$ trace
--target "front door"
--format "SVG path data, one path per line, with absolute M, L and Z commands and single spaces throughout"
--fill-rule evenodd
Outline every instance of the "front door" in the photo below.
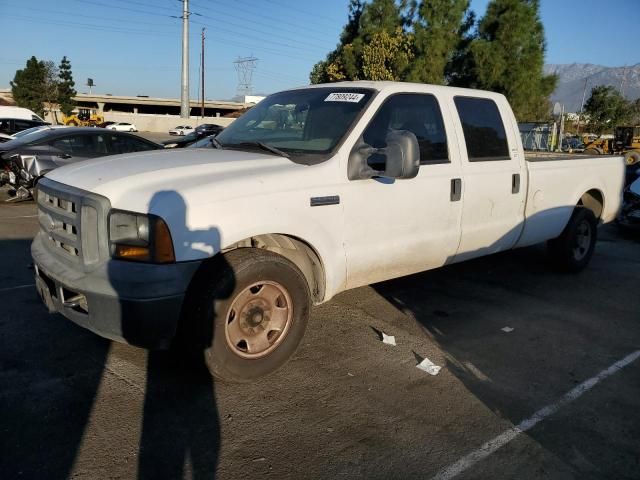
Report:
M 457 148 L 449 148 L 447 132 L 453 131 L 452 125 L 444 122 L 438 98 L 434 95 L 413 93 L 394 94 L 386 99 L 363 133 L 364 143 L 376 148 L 385 148 L 385 137 L 390 130 L 408 130 L 416 135 L 420 147 L 421 165 L 418 175 L 412 179 L 397 180 L 382 178 L 350 181 L 344 190 L 345 246 L 347 266 L 347 289 L 441 266 L 455 255 L 459 240 L 462 203 L 451 187 L 460 177 L 460 165 Z M 375 153 L 367 160 L 373 168 L 380 169 L 386 159 Z

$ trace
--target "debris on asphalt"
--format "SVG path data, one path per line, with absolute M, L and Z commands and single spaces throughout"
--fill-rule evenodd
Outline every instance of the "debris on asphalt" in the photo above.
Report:
M 501 330 L 506 333 L 510 333 L 511 332 L 515 329 L 514 328 L 507 326 L 506 326 L 501 329 Z
M 382 337 L 382 341 L 383 343 L 391 345 L 396 346 L 396 344 L 395 337 L 391 335 L 388 335 L 383 332 L 381 332 Z
M 438 374 L 442 367 L 436 365 L 431 361 L 427 358 L 426 357 L 415 367 L 429 374 L 434 376 Z
M 349 372 L 346 374 L 351 377 L 355 377 L 353 376 L 355 375 Z

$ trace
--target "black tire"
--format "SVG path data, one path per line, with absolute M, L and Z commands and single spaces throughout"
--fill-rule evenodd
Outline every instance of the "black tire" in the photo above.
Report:
M 548 249 L 553 265 L 561 271 L 574 273 L 580 271 L 586 267 L 590 261 L 594 251 L 597 238 L 597 219 L 591 210 L 581 207 L 577 207 L 574 211 L 568 223 L 560 236 L 548 242 Z M 588 233 L 588 239 L 584 233 L 586 230 Z
M 305 277 L 295 265 L 283 256 L 268 251 L 251 248 L 241 248 L 227 253 L 202 269 L 196 276 L 185 301 L 186 313 L 181 328 L 188 333 L 181 335 L 183 347 L 185 337 L 190 348 L 202 353 L 203 360 L 212 375 L 220 379 L 233 382 L 248 382 L 272 373 L 284 364 L 295 352 L 305 332 L 310 310 L 310 293 Z M 246 341 L 247 351 L 242 352 L 242 342 L 235 346 L 227 334 L 234 319 L 237 302 L 245 296 L 251 286 L 263 282 L 272 282 L 287 292 L 274 301 L 284 303 L 287 313 L 291 309 L 286 329 L 275 335 L 270 347 L 260 357 L 248 358 L 250 342 Z M 248 326 L 249 314 L 244 315 L 247 307 L 236 316 L 245 320 L 241 325 L 254 331 L 267 331 L 272 311 L 266 308 L 259 316 L 264 324 Z M 270 330 L 265 335 L 270 336 L 276 330 Z

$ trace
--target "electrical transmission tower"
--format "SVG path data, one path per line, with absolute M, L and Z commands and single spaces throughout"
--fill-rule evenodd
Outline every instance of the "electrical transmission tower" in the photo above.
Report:
M 252 91 L 252 77 L 257 64 L 258 58 L 252 56 L 250 57 L 239 57 L 234 63 L 233 61 L 238 77 L 237 96 L 243 96 L 250 95 Z

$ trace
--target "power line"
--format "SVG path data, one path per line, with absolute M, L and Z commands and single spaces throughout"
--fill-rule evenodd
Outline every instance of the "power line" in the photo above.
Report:
M 312 12 L 290 5 L 286 5 L 276 0 L 268 0 L 269 2 L 287 9 L 297 11 L 305 15 L 312 17 L 317 20 L 319 18 L 323 18 L 328 21 L 334 23 L 339 22 L 339 19 L 329 17 L 325 15 L 316 12 Z
M 238 19 L 249 22 L 265 26 L 269 28 L 278 28 L 279 25 L 286 25 L 301 31 L 307 38 L 313 38 L 322 42 L 326 40 L 326 30 L 317 29 L 312 26 L 307 24 L 303 25 L 289 21 L 280 17 L 271 16 L 261 11 L 259 14 L 259 19 L 271 20 L 275 22 L 274 24 L 267 24 L 254 20 L 248 20 L 246 18 L 220 11 L 220 7 L 226 7 L 228 4 L 223 4 L 216 7 L 216 14 Z M 255 15 L 257 10 L 252 6 L 248 8 L 239 8 L 236 3 L 233 8 L 242 12 L 245 12 L 251 15 Z M 309 35 L 309 32 L 316 32 L 319 36 L 313 36 Z M 214 2 L 221 1 L 219 0 L 211 0 Z M 237 2 L 242 0 L 236 0 Z

